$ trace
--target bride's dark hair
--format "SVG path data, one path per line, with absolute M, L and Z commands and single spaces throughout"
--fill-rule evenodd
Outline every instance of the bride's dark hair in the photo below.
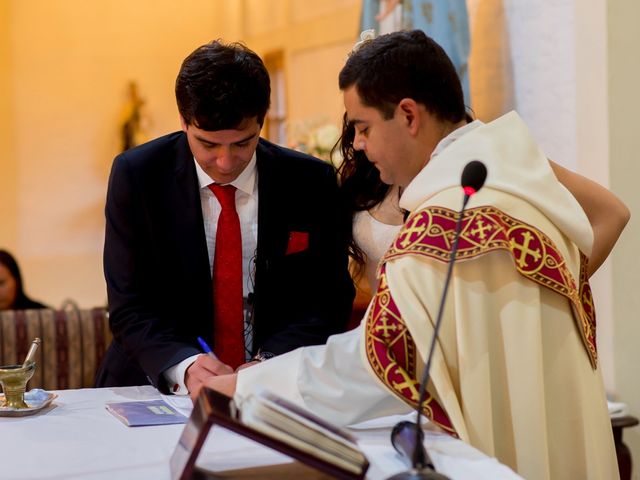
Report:
M 347 121 L 346 112 L 343 117 L 342 133 L 332 152 L 339 150 L 344 160 L 338 169 L 338 175 L 343 198 L 352 217 L 357 212 L 370 209 L 382 202 L 391 187 L 381 181 L 379 172 L 362 151 L 354 150 L 353 141 L 355 137 L 355 127 Z M 353 259 L 352 268 L 352 274 L 357 280 L 363 273 L 366 260 L 366 255 L 355 242 L 351 233 L 349 245 L 349 255 Z

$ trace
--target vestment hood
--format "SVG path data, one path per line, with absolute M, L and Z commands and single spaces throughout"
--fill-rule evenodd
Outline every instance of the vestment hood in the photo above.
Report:
M 489 123 L 477 126 L 450 143 L 431 159 L 408 186 L 401 197 L 400 206 L 412 212 L 437 193 L 460 185 L 461 171 L 470 160 L 480 160 L 486 165 L 488 172 L 485 187 L 503 191 L 526 200 L 540 211 L 588 257 L 591 253 L 593 242 L 593 232 L 586 215 L 577 201 L 571 194 L 556 178 L 545 155 L 536 144 L 528 128 L 518 114 L 513 111 Z

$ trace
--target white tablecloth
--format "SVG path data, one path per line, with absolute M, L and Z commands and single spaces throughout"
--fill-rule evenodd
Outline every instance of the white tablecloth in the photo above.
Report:
M 115 479 L 166 480 L 170 479 L 169 460 L 184 426 L 175 425 L 129 428 L 119 421 L 105 409 L 105 403 L 159 398 L 159 394 L 152 386 L 134 387 L 58 391 L 53 407 L 32 416 L 15 418 L 0 417 L 0 478 L 9 480 L 44 479 L 66 479 L 111 480 Z M 462 442 L 441 434 L 427 432 L 425 443 L 438 470 L 454 480 L 511 480 L 520 478 L 509 469 Z M 214 427 L 198 461 L 198 465 L 219 469 L 286 462 L 286 458 L 275 452 L 219 428 Z M 371 464 L 367 479 L 381 479 L 406 468 L 389 443 L 390 426 L 395 423 L 395 419 L 386 419 L 353 431 Z

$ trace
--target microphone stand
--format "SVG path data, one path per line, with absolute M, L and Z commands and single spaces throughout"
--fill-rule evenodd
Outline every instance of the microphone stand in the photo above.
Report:
M 389 480 L 450 480 L 448 477 L 435 471 L 423 444 L 423 432 L 421 426 L 421 420 L 422 406 L 426 396 L 427 385 L 434 351 L 441 323 L 450 280 L 457 252 L 462 225 L 463 214 L 471 195 L 476 191 L 465 187 L 463 203 L 457 219 L 454 241 L 446 275 L 444 288 L 431 341 L 427 360 L 421 381 L 415 425 L 410 422 L 404 422 L 403 426 L 397 425 L 398 429 L 409 428 L 411 432 L 415 429 L 414 445 L 412 459 L 412 467 L 409 471 L 401 472 L 389 478 Z

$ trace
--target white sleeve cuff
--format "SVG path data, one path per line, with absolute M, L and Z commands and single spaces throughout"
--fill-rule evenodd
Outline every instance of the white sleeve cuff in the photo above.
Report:
M 163 374 L 166 381 L 169 387 L 170 392 L 176 395 L 188 395 L 189 393 L 185 384 L 185 374 L 188 367 L 195 362 L 198 355 L 194 355 L 189 357 L 177 364 L 167 369 Z

